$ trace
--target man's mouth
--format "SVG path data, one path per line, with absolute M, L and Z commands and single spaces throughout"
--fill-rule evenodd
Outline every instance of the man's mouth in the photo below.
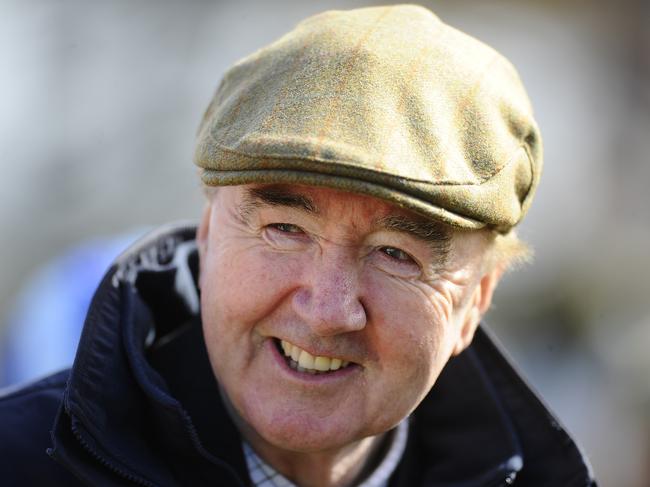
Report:
M 320 356 L 315 356 L 295 345 L 283 340 L 275 339 L 276 344 L 283 355 L 284 355 L 288 365 L 294 370 L 311 374 L 322 374 L 338 370 L 349 366 L 350 362 L 339 358 Z

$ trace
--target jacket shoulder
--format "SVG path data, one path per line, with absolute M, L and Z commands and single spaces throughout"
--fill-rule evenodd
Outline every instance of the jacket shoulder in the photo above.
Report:
M 0 460 L 0 476 L 5 486 L 32 485 L 77 485 L 74 478 L 48 456 L 47 450 L 51 445 L 50 433 L 56 415 L 61 403 L 69 371 L 69 369 L 23 386 L 0 390 Z

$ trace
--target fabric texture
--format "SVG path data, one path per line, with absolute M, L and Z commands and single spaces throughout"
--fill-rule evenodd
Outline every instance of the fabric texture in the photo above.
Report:
M 54 486 L 202 486 L 241 487 L 251 485 L 239 432 L 228 416 L 209 362 L 198 316 L 197 257 L 193 226 L 166 227 L 141 241 L 118 259 L 105 276 L 93 299 L 72 369 L 19 389 L 5 392 L 0 399 L 0 472 L 3 486 L 45 485 Z M 389 487 L 569 486 L 580 487 L 595 485 L 589 467 L 573 440 L 517 373 L 482 325 L 471 346 L 448 363 L 432 390 L 409 418 L 408 438 L 403 457 L 389 480 Z
M 208 185 L 235 185 L 247 183 L 281 183 L 321 185 L 378 197 L 453 225 L 468 228 L 489 227 L 505 233 L 523 218 L 532 200 L 542 169 L 541 139 L 527 95 L 514 68 L 503 56 L 479 41 L 441 22 L 433 13 L 420 6 L 400 5 L 327 12 L 307 19 L 282 38 L 235 64 L 225 75 L 202 121 L 197 140 L 195 162 L 202 170 L 202 181 Z

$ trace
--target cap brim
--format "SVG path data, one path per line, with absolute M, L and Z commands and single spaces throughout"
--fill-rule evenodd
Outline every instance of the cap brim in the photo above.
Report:
M 327 187 L 344 191 L 372 196 L 389 202 L 422 215 L 457 227 L 469 229 L 480 229 L 488 226 L 483 222 L 454 213 L 414 196 L 403 190 L 362 180 L 334 175 L 294 170 L 265 169 L 253 170 L 235 170 L 231 171 L 204 169 L 201 175 L 202 182 L 209 186 L 227 186 L 249 184 L 298 184 Z

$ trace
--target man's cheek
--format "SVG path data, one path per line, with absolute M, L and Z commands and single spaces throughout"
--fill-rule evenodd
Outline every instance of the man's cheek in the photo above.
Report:
M 289 258 L 283 257 L 271 259 L 259 253 L 244 253 L 223 258 L 209 279 L 212 284 L 210 290 L 212 295 L 211 300 L 218 303 L 224 313 L 230 316 L 238 316 L 253 312 L 257 309 L 273 306 L 286 294 L 299 285 L 297 278 L 300 274 L 300 264 Z
M 374 288 L 375 292 L 373 301 L 368 304 L 373 305 L 374 327 L 367 332 L 377 336 L 369 342 L 378 344 L 381 348 L 376 355 L 390 358 L 395 373 L 399 367 L 399 372 L 407 382 L 418 383 L 425 385 L 433 382 L 444 365 L 449 352 L 449 337 L 453 330 L 452 324 L 448 318 L 450 314 L 449 307 L 444 299 L 434 299 L 428 294 L 423 293 L 412 285 L 406 286 L 378 286 Z M 385 305 L 391 303 L 390 307 Z

